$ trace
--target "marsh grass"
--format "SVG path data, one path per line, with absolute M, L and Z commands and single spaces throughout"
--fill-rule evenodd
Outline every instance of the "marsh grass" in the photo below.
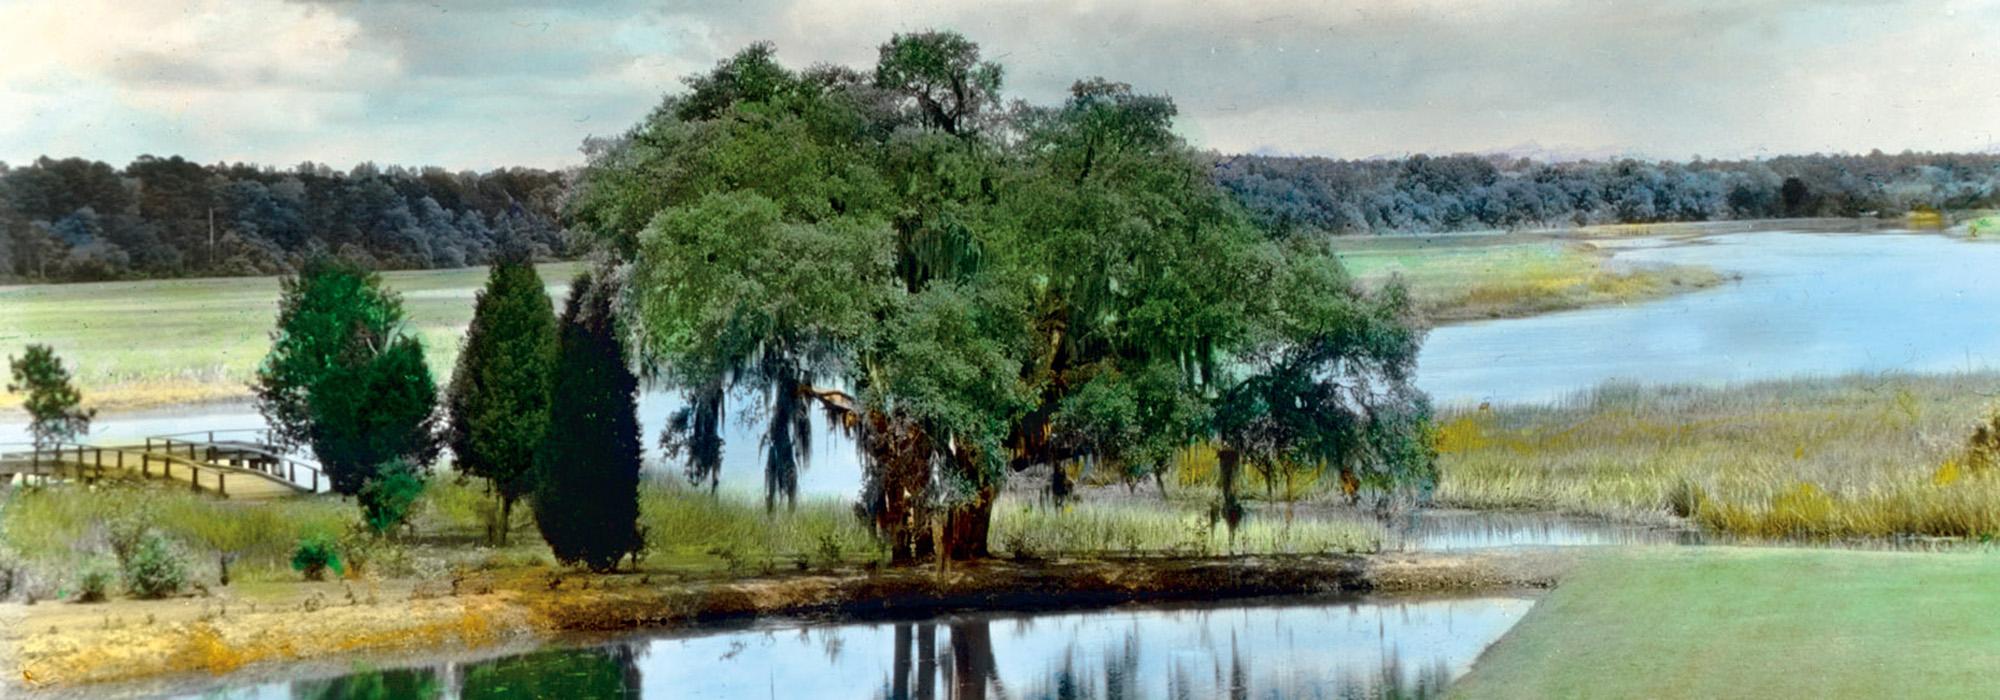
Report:
M 881 560 L 885 553 L 850 505 L 832 498 L 804 498 L 793 508 L 780 507 L 768 514 L 760 501 L 726 494 L 713 495 L 667 480 L 646 482 L 640 493 L 640 525 L 646 530 L 649 555 L 667 558 L 666 563 L 720 563 L 733 571 L 863 564 Z
M 1440 504 L 1467 508 L 1546 509 L 1639 520 L 1685 517 L 1714 532 L 1756 537 L 1867 538 L 1901 536 L 1988 537 L 2000 533 L 2000 472 L 1967 457 L 1966 440 L 1989 413 L 2000 382 L 1998 374 L 1910 375 L 1889 374 L 1767 382 L 1725 388 L 1604 386 L 1554 406 L 1460 409 L 1443 415 L 1439 447 L 1443 476 L 1436 498 Z
M 990 542 L 997 555 L 1025 559 L 1057 557 L 1146 556 L 1206 556 L 1220 554 L 1336 554 L 1377 552 L 1387 532 L 1372 521 L 1310 518 L 1286 518 L 1276 514 L 1245 519 L 1231 543 L 1226 527 L 1211 518 L 1207 509 L 1195 503 L 1164 502 L 1154 499 L 1072 503 L 1060 507 L 1010 495 L 996 504 Z
M 59 584 L 86 563 L 110 554 L 110 529 L 126 522 L 150 526 L 178 545 L 188 548 L 198 570 L 215 567 L 218 553 L 229 552 L 237 557 L 231 571 L 257 575 L 283 571 L 297 542 L 307 534 L 338 534 L 357 520 L 354 507 L 332 499 L 291 499 L 269 502 L 228 501 L 174 489 L 117 484 L 97 487 L 65 486 L 16 489 L 0 507 L 0 539 L 20 562 Z
M 1719 284 L 1724 278 L 1713 270 L 1697 266 L 1668 266 L 1619 269 L 1608 264 L 1610 252 L 1586 242 L 1547 239 L 1500 243 L 1474 238 L 1458 241 L 1417 245 L 1355 247 L 1340 251 L 1342 262 L 1364 283 L 1375 284 L 1399 274 L 1409 286 L 1424 316 L 1434 322 L 1518 316 L 1591 306 L 1634 302 Z
M 555 566 L 527 505 L 519 506 L 508 546 L 489 546 L 488 534 L 497 508 L 483 483 L 440 472 L 430 480 L 406 528 L 384 539 L 360 533 L 358 508 L 351 500 L 328 496 L 240 502 L 142 484 L 64 485 L 15 489 L 0 504 L 0 565 L 25 568 L 29 579 L 43 582 L 40 597 L 62 596 L 83 586 L 82 573 L 110 555 L 117 532 L 138 527 L 153 528 L 189 554 L 193 581 L 214 585 L 223 553 L 232 554 L 231 577 L 237 581 L 298 580 L 291 560 L 303 541 L 333 542 L 349 578 L 437 578 L 455 571 Z M 1210 520 L 1206 493 L 1165 501 L 1150 493 L 1107 502 L 1079 503 L 1059 509 L 1008 494 L 996 508 L 990 542 L 997 554 L 1022 558 L 1247 554 L 1326 554 L 1376 551 L 1385 536 L 1373 521 L 1328 518 L 1289 518 L 1276 506 L 1245 521 L 1232 543 L 1225 529 Z M 731 494 L 713 495 L 667 480 L 648 480 L 640 487 L 640 525 L 648 535 L 643 570 L 699 576 L 764 574 L 785 571 L 870 567 L 883 563 L 887 553 L 851 504 L 832 498 L 805 498 L 794 508 L 766 512 L 760 500 Z
M 268 348 L 268 337 L 276 314 L 279 285 L 276 277 L 256 277 L 0 286 L 0 356 L 17 352 L 27 342 L 51 344 L 74 374 L 88 404 L 109 410 L 245 397 L 255 368 Z M 422 338 L 431 370 L 441 383 L 449 376 L 464 328 L 469 323 L 475 291 L 485 283 L 484 267 L 452 270 L 387 272 L 382 276 L 389 287 L 402 293 L 409 326 Z M 579 267 L 577 263 L 550 263 L 537 267 L 555 299 Z M 0 410 L 18 407 L 21 397 L 0 393 Z

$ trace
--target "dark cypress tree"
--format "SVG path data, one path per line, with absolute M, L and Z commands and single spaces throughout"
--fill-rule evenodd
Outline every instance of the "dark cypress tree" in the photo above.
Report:
M 525 254 L 508 256 L 492 267 L 486 287 L 479 295 L 447 397 L 449 415 L 448 440 L 460 471 L 489 480 L 500 500 L 499 542 L 505 545 L 513 504 L 531 490 L 535 453 L 548 427 L 550 392 L 556 358 L 556 317 L 542 281 Z
M 539 529 L 559 560 L 568 563 L 582 563 L 597 571 L 608 571 L 639 546 L 637 492 L 641 462 L 640 433 L 636 413 L 637 378 L 631 371 L 613 313 L 616 284 L 600 275 L 585 273 L 573 282 L 562 317 L 548 428 L 535 462 L 534 506 Z

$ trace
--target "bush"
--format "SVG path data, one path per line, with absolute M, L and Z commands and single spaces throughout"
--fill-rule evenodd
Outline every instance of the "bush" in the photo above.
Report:
M 364 484 L 358 496 L 364 515 L 364 520 L 371 531 L 379 535 L 390 531 L 403 524 L 423 494 L 425 485 L 422 475 L 415 466 L 404 460 L 395 460 L 381 466 L 374 477 Z
M 334 540 L 323 535 L 315 534 L 302 539 L 292 555 L 291 564 L 293 569 L 302 573 L 307 580 L 324 580 L 326 570 L 330 569 L 338 575 L 345 572 Z
M 109 587 L 115 572 L 101 561 L 97 561 L 85 566 L 81 577 L 77 602 L 90 603 L 101 602 L 107 599 Z
M 188 581 L 188 564 L 186 554 L 158 531 L 148 530 L 140 535 L 132 552 L 121 564 L 126 586 L 130 593 L 141 598 L 160 598 L 179 593 Z

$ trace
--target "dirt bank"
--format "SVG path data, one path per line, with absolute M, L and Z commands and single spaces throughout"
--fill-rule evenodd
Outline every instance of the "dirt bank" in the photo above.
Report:
M 85 685 L 201 672 L 221 674 L 256 665 L 422 650 L 431 653 L 531 645 L 562 633 L 687 627 L 770 616 L 816 619 L 860 619 L 973 610 L 1039 610 L 1104 606 L 1139 601 L 1213 600 L 1363 592 L 1435 592 L 1547 588 L 1569 569 L 1574 555 L 1549 549 L 1467 554 L 1391 554 L 1345 557 L 1150 559 L 1021 563 L 996 561 L 958 567 L 812 573 L 711 581 L 676 581 L 641 575 L 593 576 L 531 568 L 474 574 L 449 581 L 335 582 L 244 585 L 211 596 L 89 604 L 0 605 L 12 691 L 40 690 L 36 695 L 87 692 Z

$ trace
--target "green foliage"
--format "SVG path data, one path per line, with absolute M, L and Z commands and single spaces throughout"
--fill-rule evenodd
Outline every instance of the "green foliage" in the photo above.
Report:
M 164 535 L 148 527 L 138 538 L 131 552 L 121 558 L 120 564 L 126 587 L 132 595 L 143 598 L 161 598 L 179 593 L 188 583 L 188 565 L 186 553 Z
M 344 575 L 344 567 L 338 552 L 338 546 L 333 538 L 322 533 L 315 533 L 300 540 L 291 557 L 291 569 L 302 573 L 306 580 L 322 580 L 329 569 L 337 575 Z
M 427 466 L 439 450 L 434 434 L 436 391 L 419 340 L 403 331 L 401 298 L 383 288 L 379 276 L 352 262 L 322 258 L 307 262 L 298 275 L 283 280 L 278 325 L 272 335 L 273 345 L 257 374 L 258 407 L 274 431 L 286 439 L 311 445 L 338 493 L 357 495 L 379 466 L 400 458 Z
M 637 495 L 642 455 L 636 413 L 637 379 L 630 369 L 613 311 L 616 283 L 587 272 L 573 282 L 562 317 L 558 340 L 559 350 L 549 428 L 536 456 L 534 502 L 538 527 L 559 561 L 583 564 L 598 572 L 613 569 L 620 559 L 640 548 Z
M 11 382 L 7 386 L 8 392 L 25 394 L 23 409 L 29 414 L 29 432 L 37 450 L 50 449 L 62 443 L 72 441 L 87 432 L 96 410 L 81 408 L 81 393 L 72 385 L 70 373 L 48 345 L 30 344 L 22 357 L 10 357 Z
M 490 480 L 501 501 L 501 518 L 505 520 L 515 501 L 530 492 L 535 450 L 548 426 L 551 384 L 556 360 L 556 317 L 542 281 L 525 259 L 506 259 L 493 266 L 486 287 L 479 294 L 447 396 L 448 439 L 458 470 Z M 506 528 L 498 529 L 504 545 Z
M 396 460 L 379 467 L 372 478 L 364 484 L 358 496 L 363 512 L 363 520 L 372 533 L 379 535 L 389 533 L 403 524 L 423 494 L 426 485 L 423 472 L 406 461 Z

